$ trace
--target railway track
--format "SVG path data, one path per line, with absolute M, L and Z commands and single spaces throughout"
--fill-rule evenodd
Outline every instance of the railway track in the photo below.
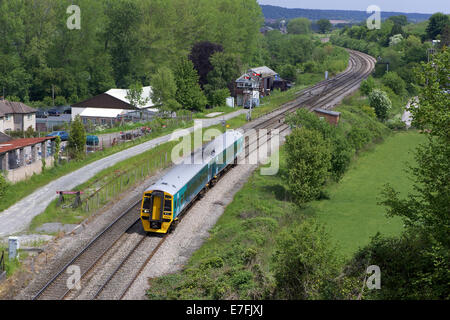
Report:
M 129 289 L 150 260 L 167 238 L 149 237 L 143 233 L 139 233 L 140 222 L 138 210 L 140 205 L 140 201 L 134 204 L 95 237 L 77 254 L 68 262 L 34 295 L 33 299 L 51 300 L 74 299 L 120 299 L 124 297 Z M 289 132 L 289 128 L 283 121 L 286 116 L 300 108 L 307 108 L 311 110 L 320 107 L 328 109 L 334 107 L 333 102 L 340 98 L 359 86 L 361 80 L 369 76 L 375 66 L 375 59 L 362 53 L 349 50 L 350 54 L 349 65 L 345 71 L 332 79 L 321 82 L 311 87 L 301 90 L 297 99 L 274 110 L 243 126 L 243 130 L 252 129 L 267 129 L 269 134 L 266 141 L 271 139 L 270 133 L 274 130 L 278 130 L 280 135 L 284 137 Z M 95 275 L 97 269 L 101 269 L 104 263 L 102 259 L 107 260 L 108 254 L 112 254 L 126 243 L 128 251 L 109 268 L 109 273 L 101 278 L 100 282 L 83 295 L 79 294 L 69 285 L 71 274 L 67 272 L 71 266 L 78 266 L 80 271 L 81 283 L 86 282 Z M 249 157 L 253 152 L 257 152 L 259 140 L 263 137 L 259 136 L 255 139 L 249 139 L 245 149 L 245 158 Z M 147 256 L 143 256 L 142 252 L 148 252 Z M 131 239 L 132 235 L 136 236 Z

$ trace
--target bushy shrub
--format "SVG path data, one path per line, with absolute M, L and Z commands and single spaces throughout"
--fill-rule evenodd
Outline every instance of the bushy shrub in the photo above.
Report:
M 221 89 L 215 90 L 210 92 L 208 96 L 208 102 L 213 106 L 221 106 L 225 105 L 226 101 L 226 98 L 230 96 L 230 92 L 226 87 L 225 89 Z
M 393 130 L 402 130 L 406 129 L 406 125 L 401 119 L 397 118 L 393 119 L 391 119 L 386 122 L 387 127 Z
M 321 133 L 315 130 L 309 130 L 305 128 L 295 128 L 287 138 L 286 142 L 287 158 L 287 166 L 289 170 L 287 178 L 287 182 L 296 204 L 301 206 L 310 201 L 317 199 L 324 184 L 326 182 L 331 165 L 331 155 L 329 143 L 323 137 Z
M 394 93 L 400 96 L 404 95 L 405 91 L 406 85 L 403 79 L 395 72 L 390 71 L 392 72 L 387 72 L 382 78 L 382 84 L 392 89 Z
M 389 109 L 392 107 L 392 103 L 385 92 L 377 89 L 375 89 L 370 93 L 369 98 L 370 106 L 374 109 L 377 116 L 379 120 L 385 120 L 387 117 Z
M 369 106 L 362 106 L 361 109 L 362 111 L 372 118 L 376 119 L 375 118 L 377 117 L 375 112 L 374 108 L 373 108 Z
M 274 276 L 276 281 L 275 298 L 278 299 L 299 300 L 318 299 L 326 299 L 328 289 L 330 285 L 338 275 L 338 265 L 334 250 L 323 227 L 319 225 L 311 218 L 301 223 L 301 224 L 281 233 L 277 241 L 277 245 L 275 253 L 273 257 L 274 263 Z
M 309 61 L 303 64 L 304 72 L 307 73 L 313 73 L 318 72 L 318 68 L 317 64 L 313 61 Z
M 360 86 L 360 90 L 363 94 L 367 96 L 375 89 L 376 85 L 375 80 L 371 76 L 366 79 L 362 81 Z
M 297 68 L 294 66 L 290 64 L 286 64 L 286 65 L 281 66 L 280 71 L 280 76 L 284 79 L 292 82 L 296 80 L 297 76 Z
M 3 174 L 4 173 L 0 171 L 0 200 L 3 197 L 6 192 L 7 186 L 8 185 L 6 180 Z

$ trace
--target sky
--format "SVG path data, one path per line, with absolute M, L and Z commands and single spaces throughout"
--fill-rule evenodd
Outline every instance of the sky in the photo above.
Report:
M 411 13 L 428 13 L 443 12 L 449 15 L 450 11 L 450 1 L 446 0 L 363 0 L 258 0 L 259 4 L 271 5 L 289 8 L 316 9 L 354 10 L 365 11 L 371 5 L 376 5 L 381 8 L 382 11 L 389 11 Z

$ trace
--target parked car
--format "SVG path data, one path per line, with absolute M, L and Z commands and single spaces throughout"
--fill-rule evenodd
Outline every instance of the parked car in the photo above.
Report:
M 36 113 L 36 118 L 47 118 L 49 114 L 48 113 L 47 111 L 38 110 Z
M 86 138 L 86 144 L 89 146 L 98 146 L 99 144 L 99 138 L 96 136 L 92 135 L 88 135 Z
M 61 114 L 58 110 L 54 109 L 50 109 L 48 112 L 48 115 L 51 116 L 60 116 Z
M 69 138 L 69 134 L 67 132 L 63 131 L 56 131 L 54 132 L 53 132 L 47 135 L 47 137 L 54 137 L 59 136 L 62 142 L 63 141 L 67 141 Z

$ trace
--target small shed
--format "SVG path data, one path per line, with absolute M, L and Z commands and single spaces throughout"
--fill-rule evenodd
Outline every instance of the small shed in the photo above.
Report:
M 337 126 L 340 120 L 340 117 L 341 113 L 339 112 L 328 110 L 319 108 L 315 108 L 317 109 L 314 109 L 314 113 L 318 116 L 325 119 L 331 124 Z

